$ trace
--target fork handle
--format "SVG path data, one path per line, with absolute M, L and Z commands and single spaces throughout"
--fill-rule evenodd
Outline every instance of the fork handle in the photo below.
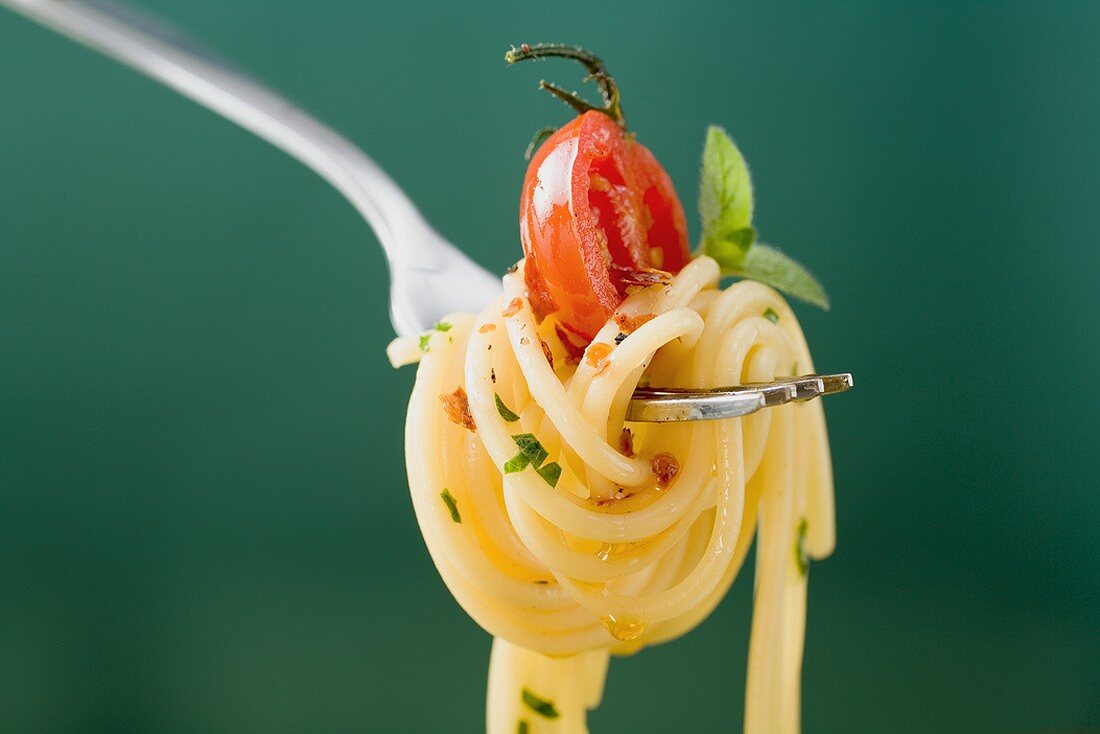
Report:
M 264 139 L 308 166 L 342 193 L 369 223 L 384 249 L 392 273 L 424 272 L 441 273 L 450 271 L 476 274 L 480 269 L 448 241 L 435 232 L 408 197 L 374 161 L 350 141 L 255 80 L 200 51 L 179 32 L 161 21 L 142 16 L 129 7 L 87 0 L 0 0 L 0 4 L 141 72 Z M 399 334 L 415 333 L 424 326 L 414 321 L 400 323 L 395 309 L 395 327 Z M 470 308 L 483 306 L 483 293 L 464 305 Z M 483 288 L 500 290 L 497 282 L 488 280 Z
M 0 0 L 1 4 L 141 72 L 250 131 L 304 163 L 340 190 L 368 221 L 388 252 L 399 237 L 400 220 L 416 220 L 420 226 L 428 226 L 413 204 L 377 164 L 351 142 L 251 78 L 208 56 L 160 21 L 139 17 L 131 8 L 84 0 Z M 404 256 L 414 258 L 419 254 L 413 250 Z

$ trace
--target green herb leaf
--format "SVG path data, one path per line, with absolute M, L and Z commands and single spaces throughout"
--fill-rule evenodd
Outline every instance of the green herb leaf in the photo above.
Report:
M 702 221 L 702 240 L 704 252 L 721 262 L 728 261 L 734 264 L 747 253 L 755 239 L 755 231 L 751 227 L 753 211 L 753 192 L 749 169 L 742 155 L 729 135 L 720 126 L 709 126 L 703 155 L 699 201 L 699 208 Z M 724 257 L 719 259 L 711 250 L 721 250 Z
M 808 527 L 808 523 L 806 518 L 802 517 L 798 526 L 794 551 L 796 563 L 801 576 L 805 577 L 808 572 L 809 559 L 805 549 L 805 540 Z
M 537 473 L 552 487 L 556 486 L 562 472 L 561 466 L 556 462 L 551 462 L 537 469 Z
M 770 307 L 767 307 L 763 313 L 763 317 L 772 322 L 773 323 L 778 323 L 779 319 L 779 315 Z
M 507 474 L 520 472 L 530 464 L 530 461 L 522 452 L 507 461 L 503 467 L 503 472 Z
M 504 403 L 499 394 L 495 394 L 495 399 L 498 412 L 504 421 L 509 422 L 514 422 L 519 420 L 519 416 L 508 408 Z
M 707 131 L 702 163 L 699 206 L 702 223 L 702 251 L 720 264 L 723 274 L 753 279 L 770 285 L 794 297 L 828 310 L 828 298 L 819 282 L 802 266 L 776 249 L 756 243 L 756 230 L 752 227 L 753 191 L 749 169 L 736 145 L 721 127 L 711 125 Z
M 452 327 L 451 323 L 443 322 L 437 322 L 433 327 L 435 331 L 444 332 L 449 331 Z
M 530 433 L 512 435 L 512 439 L 521 450 L 518 454 L 507 461 L 504 465 L 503 470 L 505 474 L 513 473 L 521 471 L 529 465 L 533 465 L 543 479 L 548 482 L 551 486 L 555 486 L 561 472 L 561 468 L 555 461 L 543 467 L 543 463 L 548 457 L 548 453 L 535 436 Z
M 523 434 L 517 434 L 512 436 L 513 440 L 520 449 L 521 455 L 527 458 L 528 462 L 538 469 L 548 456 L 548 453 L 534 435 L 530 433 Z
M 517 734 L 529 734 L 529 723 L 525 720 L 519 720 L 517 727 Z
M 430 349 L 430 334 L 424 334 L 419 337 L 419 350 L 423 353 L 428 353 Z
M 542 698 L 532 692 L 525 686 L 522 690 L 522 700 L 524 704 L 536 713 L 546 718 L 551 719 L 559 718 L 560 715 L 553 702 Z
M 451 519 L 456 523 L 461 524 L 461 516 L 457 506 L 457 501 L 446 487 L 440 494 L 440 496 L 450 512 Z
M 792 296 L 827 310 L 829 309 L 829 299 L 820 283 L 801 265 L 781 252 L 767 245 L 755 244 L 749 251 L 740 267 L 730 268 L 726 274 L 749 278 L 768 284 Z

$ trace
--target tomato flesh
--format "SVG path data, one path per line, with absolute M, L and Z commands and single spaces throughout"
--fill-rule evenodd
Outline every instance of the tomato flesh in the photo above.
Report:
M 621 274 L 653 268 L 677 273 L 689 259 L 686 225 L 682 207 L 666 173 L 651 153 L 604 113 L 589 111 L 573 120 L 550 136 L 532 158 L 526 175 L 520 201 L 520 233 L 526 259 L 525 278 L 530 298 L 539 318 L 558 311 L 564 326 L 587 341 L 604 325 L 626 294 Z

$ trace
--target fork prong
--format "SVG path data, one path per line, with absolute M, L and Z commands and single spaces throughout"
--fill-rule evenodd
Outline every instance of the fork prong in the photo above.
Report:
M 752 383 L 738 386 L 697 390 L 682 388 L 644 387 L 636 390 L 628 407 L 627 420 L 646 422 L 666 422 L 696 420 L 709 420 L 744 416 L 762 408 L 779 406 L 791 402 L 801 402 L 825 395 L 842 392 L 851 388 L 853 381 L 850 373 L 827 375 L 805 375 L 779 379 L 766 383 Z

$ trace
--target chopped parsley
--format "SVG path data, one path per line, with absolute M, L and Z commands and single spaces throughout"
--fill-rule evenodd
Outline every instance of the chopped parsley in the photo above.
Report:
M 519 420 L 519 416 L 508 408 L 498 394 L 494 394 L 498 412 L 504 421 L 509 422 L 514 422 Z
M 430 350 L 430 342 L 432 331 L 419 336 L 419 350 L 423 353 L 428 353 Z M 440 332 L 444 332 L 449 331 L 452 327 L 451 323 L 441 321 L 436 323 L 433 327 L 433 331 Z M 448 340 L 453 343 L 453 337 Z
M 777 323 L 779 320 L 779 315 L 769 306 L 763 313 L 763 317 L 767 319 L 773 323 Z
M 530 433 L 512 435 L 512 439 L 521 450 L 518 454 L 504 464 L 504 473 L 513 473 L 521 471 L 529 465 L 533 465 L 537 469 L 541 466 L 549 454 L 534 435 Z
M 457 501 L 449 491 L 449 489 L 445 488 L 439 495 L 448 509 L 452 520 L 456 523 L 461 524 L 461 516 L 457 506 Z
M 533 466 L 536 471 L 543 480 L 552 487 L 556 486 L 562 472 L 562 467 L 556 462 L 544 463 L 548 457 L 548 453 L 535 436 L 529 433 L 512 435 L 512 439 L 521 450 L 504 464 L 503 469 L 505 474 L 520 472 L 529 466 Z
M 797 534 L 794 551 L 796 563 L 801 577 L 806 577 L 808 571 L 809 559 L 805 549 L 805 541 L 808 525 L 807 519 L 803 516 L 798 524 Z
M 517 734 L 529 734 L 529 723 L 525 720 L 519 720 L 517 727 Z
M 555 487 L 560 477 L 562 470 L 561 466 L 556 462 L 551 462 L 535 470 L 551 487 Z
M 560 715 L 553 702 L 542 698 L 532 692 L 525 686 L 522 690 L 522 702 L 529 708 L 536 713 L 546 718 L 551 719 L 559 718 Z

